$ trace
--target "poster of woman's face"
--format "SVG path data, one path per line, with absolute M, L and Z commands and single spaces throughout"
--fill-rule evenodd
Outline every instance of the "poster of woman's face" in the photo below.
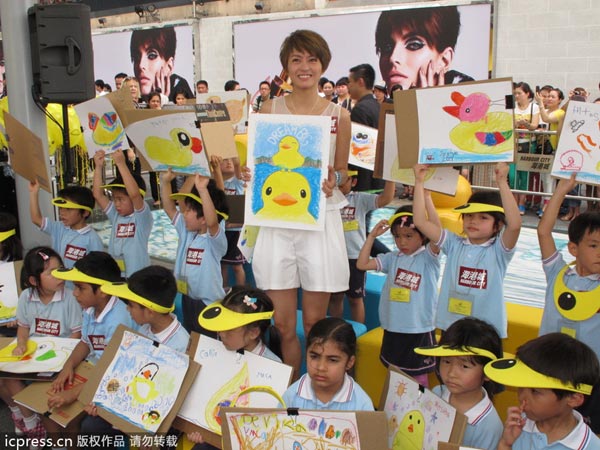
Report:
M 330 45 L 332 60 L 324 76 L 335 81 L 343 76 L 347 76 L 350 68 L 359 64 L 367 63 L 372 65 L 377 74 L 376 78 L 385 82 L 389 92 L 394 84 L 406 89 L 444 83 L 448 84 L 462 81 L 488 79 L 491 30 L 491 4 L 413 8 L 260 22 L 239 22 L 234 24 L 235 77 L 245 86 L 255 86 L 268 75 L 278 74 L 281 70 L 279 59 L 279 45 L 290 32 L 297 29 L 311 29 L 322 35 Z
M 140 29 L 131 31 L 93 35 L 92 39 L 94 51 L 94 65 L 95 79 L 101 79 L 110 84 L 114 87 L 114 76 L 118 73 L 122 72 L 135 77 L 139 80 L 141 93 L 144 97 L 159 87 L 164 95 L 170 96 L 185 80 L 185 85 L 194 80 L 194 62 L 192 27 L 187 26 L 168 27 Z

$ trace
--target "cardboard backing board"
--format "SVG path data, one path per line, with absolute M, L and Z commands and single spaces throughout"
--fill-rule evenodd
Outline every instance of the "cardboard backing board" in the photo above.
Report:
M 31 384 L 13 397 L 14 401 L 38 413 L 46 416 L 60 425 L 64 428 L 73 420 L 83 413 L 84 404 L 78 400 L 70 404 L 60 408 L 49 409 L 47 403 L 51 393 L 52 382 L 37 382 Z M 75 371 L 73 386 L 87 382 L 94 370 L 94 366 L 85 361 L 78 365 Z M 66 387 L 67 390 L 71 387 Z
M 399 168 L 410 168 L 419 161 L 424 164 L 440 164 L 453 165 L 504 162 L 512 162 L 515 143 L 512 85 L 511 77 L 488 80 L 467 82 L 451 85 L 395 92 L 394 103 L 398 148 Z
M 237 224 L 244 224 L 245 200 L 245 195 L 227 195 L 226 197 L 227 203 L 229 207 L 229 216 L 228 223 Z
M 319 413 L 329 413 L 333 416 L 337 413 L 352 413 L 355 415 L 358 428 L 358 435 L 360 443 L 360 448 L 365 450 L 388 449 L 387 438 L 388 433 L 387 426 L 387 420 L 384 412 L 372 411 L 329 411 L 321 410 L 317 411 L 305 410 L 299 410 L 294 408 L 286 409 L 232 408 L 222 408 L 220 412 L 221 420 L 223 427 L 223 450 L 233 450 L 229 437 L 232 431 L 226 418 L 227 413 L 261 414 L 278 413 L 286 417 L 292 418 L 296 415 L 308 414 L 312 412 Z M 317 437 L 319 432 L 315 429 L 314 433 Z M 288 412 L 294 415 L 288 416 Z
M 16 319 L 16 310 L 11 310 L 17 306 L 19 297 L 22 291 L 20 281 L 20 276 L 23 264 L 23 261 L 16 261 L 3 264 L 2 275 L 0 278 L 0 312 L 5 313 L 1 315 L 0 324 L 3 324 L 12 321 Z M 14 278 L 12 278 L 12 272 L 14 272 Z
M 385 135 L 385 128 L 386 116 L 389 114 L 394 114 L 394 105 L 390 103 L 384 103 L 380 107 L 380 113 L 378 123 L 378 130 L 376 148 L 376 152 L 373 175 L 377 178 L 382 178 L 383 168 L 383 162 Z
M 209 156 L 215 155 L 220 156 L 224 159 L 238 157 L 238 154 L 231 122 L 227 121 L 220 122 L 212 122 L 202 123 L 200 126 L 200 130 L 207 152 Z
M 468 421 L 466 416 L 456 411 L 454 420 L 448 442 L 454 444 L 461 444 Z M 417 384 L 418 382 L 398 368 L 394 366 L 390 365 L 388 369 L 388 375 L 386 379 L 382 393 L 381 399 L 379 404 L 384 410 L 387 402 L 387 396 L 390 386 L 390 373 L 395 372 Z M 419 390 L 422 392 L 428 391 L 433 396 L 437 398 L 430 390 L 419 385 Z M 453 408 L 448 403 L 448 408 Z M 440 399 L 439 399 L 442 403 L 447 403 Z M 400 417 L 396 419 L 400 422 Z M 426 401 L 424 397 L 422 401 Z
M 41 188 L 52 194 L 52 189 L 48 169 L 48 160 L 44 150 L 42 140 L 17 119 L 5 110 L 4 115 L 4 120 L 8 139 L 10 164 L 15 172 L 20 175 L 28 181 L 37 180 Z
M 95 368 L 94 372 L 82 390 L 78 398 L 83 404 L 87 404 L 91 403 L 101 380 L 116 354 L 123 338 L 124 332 L 127 331 L 142 336 L 144 336 L 128 328 L 123 325 L 119 325 Z M 189 366 L 175 402 L 169 413 L 164 419 L 156 432 L 159 433 L 166 433 L 169 429 L 201 366 L 190 359 Z M 147 431 L 100 407 L 98 407 L 99 416 L 106 420 L 119 430 L 127 434 L 134 434 L 148 433 Z

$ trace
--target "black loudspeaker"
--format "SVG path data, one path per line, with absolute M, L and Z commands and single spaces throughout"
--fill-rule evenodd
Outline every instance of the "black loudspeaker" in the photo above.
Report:
M 89 6 L 81 3 L 63 3 L 47 5 L 35 5 L 28 10 L 28 21 L 29 25 L 33 78 L 35 95 L 43 101 L 64 104 L 81 102 L 95 97 L 94 73 Z

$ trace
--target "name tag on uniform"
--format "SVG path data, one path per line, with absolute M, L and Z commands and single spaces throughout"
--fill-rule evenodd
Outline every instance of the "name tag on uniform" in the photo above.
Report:
M 124 259 L 116 259 L 116 262 L 118 266 L 122 273 L 126 271 L 125 263 Z
M 359 226 L 358 221 L 354 220 L 350 221 L 347 221 L 343 222 L 343 226 L 344 232 L 355 231 L 359 229 Z
M 410 290 L 406 288 L 391 288 L 389 293 L 389 297 L 391 301 L 402 302 L 406 302 L 406 303 L 410 302 Z
M 576 334 L 577 334 L 575 329 L 567 327 L 561 327 L 560 330 L 561 333 L 571 336 L 573 338 L 577 338 Z
M 184 295 L 187 295 L 188 289 L 188 285 L 186 279 L 177 279 L 177 291 Z
M 472 301 L 456 298 L 449 298 L 448 311 L 451 313 L 468 316 L 472 314 Z

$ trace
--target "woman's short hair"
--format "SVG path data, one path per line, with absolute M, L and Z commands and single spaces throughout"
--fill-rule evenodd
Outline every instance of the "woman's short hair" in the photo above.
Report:
M 133 62 L 134 57 L 142 46 L 151 47 L 157 50 L 162 57 L 166 60 L 172 57 L 175 58 L 176 44 L 176 35 L 174 27 L 168 26 L 169 27 L 135 30 L 132 32 L 130 44 L 130 54 Z
M 327 43 L 321 35 L 311 30 L 296 30 L 287 37 L 283 42 L 280 49 L 280 61 L 284 69 L 287 69 L 288 59 L 293 51 L 303 51 L 318 58 L 322 65 L 323 73 L 327 69 L 331 60 L 331 52 Z

